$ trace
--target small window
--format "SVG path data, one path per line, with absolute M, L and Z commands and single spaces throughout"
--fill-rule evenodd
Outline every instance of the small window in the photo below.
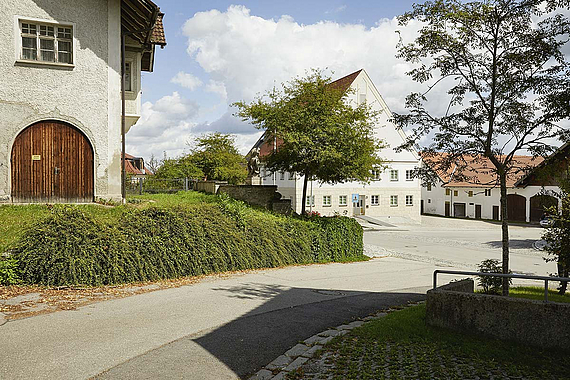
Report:
M 390 206 L 394 207 L 398 206 L 398 196 L 396 195 L 391 195 L 390 198 Z
M 458 196 L 458 190 L 454 190 L 453 193 L 454 196 Z
M 324 195 L 323 198 L 323 206 L 331 206 L 331 196 L 329 195 Z
M 44 23 L 40 23 L 20 22 L 21 53 L 20 60 L 37 61 L 52 63 L 73 64 L 73 29 L 69 26 L 62 27 L 54 24 Z
M 347 195 L 340 195 L 339 198 L 339 206 L 347 206 Z
M 371 174 L 372 180 L 377 181 L 381 180 L 380 174 L 381 176 L 381 174 L 379 169 L 373 169 L 371 172 Z
M 428 198 L 428 204 L 431 204 L 431 198 Z
M 126 63 L 125 61 L 125 91 L 132 91 L 132 63 L 127 61 Z
M 371 198 L 371 205 L 375 206 L 379 205 L 379 195 L 372 195 Z
M 358 100 L 358 105 L 360 105 L 366 102 L 366 94 L 361 93 L 360 95 L 359 93 Z
M 398 170 L 393 170 L 395 169 L 391 170 L 390 171 L 390 180 L 393 181 L 398 181 L 399 179 L 399 177 Z
M 468 197 L 473 197 L 474 193 L 473 191 L 468 191 Z
M 412 181 L 414 179 L 413 176 L 413 170 L 406 170 L 406 181 Z
M 285 173 L 284 171 L 280 171 L 280 180 L 285 180 Z
M 309 206 L 313 206 L 315 205 L 314 200 L 314 195 L 307 195 L 306 198 L 306 205 Z
M 448 196 L 451 195 L 451 190 L 450 189 L 446 189 L 445 193 L 447 197 Z
M 491 189 L 485 189 L 485 196 L 491 196 Z
M 426 188 L 428 192 L 429 191 L 432 191 L 432 185 L 431 184 L 427 184 Z
M 413 195 L 406 195 L 405 202 L 406 206 L 413 206 Z

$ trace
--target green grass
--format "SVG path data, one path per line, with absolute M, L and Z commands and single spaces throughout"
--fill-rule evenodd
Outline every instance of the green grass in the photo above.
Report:
M 395 312 L 377 320 L 373 320 L 343 337 L 335 338 L 324 350 L 334 353 L 329 362 L 334 365 L 330 372 L 334 379 L 380 379 L 387 378 L 434 379 L 492 378 L 521 377 L 531 379 L 570 379 L 568 368 L 568 352 L 549 351 L 510 342 L 501 341 L 476 335 L 464 334 L 426 326 L 425 321 L 425 305 L 419 305 Z M 302 378 L 302 373 L 298 372 L 290 377 L 295 378 Z
M 153 194 L 133 195 L 128 197 L 128 200 L 137 202 L 138 201 L 145 202 L 149 201 L 164 206 L 182 206 L 191 204 L 206 203 L 216 203 L 220 199 L 215 195 L 192 191 L 182 191 L 175 194 Z
M 514 287 L 509 289 L 509 297 L 531 299 L 544 301 L 544 287 Z M 565 295 L 560 295 L 557 290 L 549 289 L 548 300 L 552 302 L 570 303 L 570 293 L 567 292 Z

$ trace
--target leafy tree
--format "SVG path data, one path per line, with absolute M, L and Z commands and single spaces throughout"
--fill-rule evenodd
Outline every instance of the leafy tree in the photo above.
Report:
M 561 138 L 568 138 L 567 132 L 556 124 L 570 115 L 570 68 L 562 51 L 568 41 L 570 26 L 568 19 L 561 14 L 545 13 L 569 2 L 552 0 L 484 0 L 466 3 L 460 0 L 434 0 L 414 5 L 412 10 L 399 17 L 400 26 L 415 20 L 422 22 L 418 38 L 406 45 L 402 40 L 398 47 L 398 57 L 416 66 L 408 73 L 412 79 L 427 86 L 425 93 L 411 93 L 405 101 L 410 113 L 394 116 L 398 125 L 413 127 L 408 139 L 400 148 L 408 148 L 414 146 L 427 136 L 432 142 L 421 149 L 427 157 L 438 152 L 449 153 L 440 161 L 434 163 L 436 171 L 445 171 L 454 164 L 458 164 L 454 177 L 460 177 L 465 165 L 465 155 L 489 159 L 500 184 L 502 231 L 502 273 L 509 272 L 509 250 L 506 179 L 516 170 L 520 170 L 513 159 L 517 152 L 526 151 L 534 155 L 546 155 L 554 149 L 547 142 Z M 429 92 L 436 87 L 446 91 L 449 101 L 440 113 L 426 108 Z M 508 295 L 508 280 L 503 281 L 503 294 Z
M 568 277 L 570 270 L 570 168 L 568 165 L 565 171 L 556 174 L 556 178 L 559 184 L 560 191 L 557 195 L 561 202 L 561 207 L 559 211 L 555 208 L 548 211 L 554 223 L 546 230 L 542 237 L 547 243 L 546 250 L 550 257 L 545 261 L 556 261 L 558 268 L 558 277 Z M 560 295 L 564 295 L 567 289 L 567 282 L 561 282 L 559 290 Z
M 348 97 L 350 92 L 332 85 L 331 79 L 318 70 L 313 70 L 303 78 L 296 78 L 282 85 L 282 90 L 274 89 L 251 103 L 238 102 L 233 104 L 239 108 L 237 115 L 245 121 L 251 121 L 257 128 L 265 129 L 267 135 L 278 140 L 278 148 L 262 160 L 271 171 L 279 170 L 299 173 L 304 176 L 302 203 L 302 213 L 305 214 L 308 179 L 316 179 L 323 183 L 340 183 L 353 180 L 366 181 L 370 179 L 371 170 L 381 165 L 382 161 L 378 156 L 378 151 L 384 145 L 373 137 L 373 127 L 377 114 L 365 102 L 355 107 L 349 104 Z
M 164 159 L 152 178 L 161 179 L 172 179 L 193 178 L 195 179 L 200 178 L 204 178 L 204 174 L 194 161 L 192 155 L 186 155 L 178 158 L 168 159 Z
M 195 146 L 191 154 L 192 162 L 203 172 L 207 179 L 227 181 L 233 184 L 243 183 L 247 176 L 247 167 L 245 159 L 239 152 L 235 146 L 235 137 L 229 134 L 216 133 L 206 134 L 195 139 Z

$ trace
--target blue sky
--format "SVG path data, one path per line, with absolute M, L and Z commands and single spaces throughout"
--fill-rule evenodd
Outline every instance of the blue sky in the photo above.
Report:
M 394 1 L 247 1 L 236 3 L 218 0 L 210 1 L 193 1 L 155 0 L 165 14 L 164 23 L 168 45 L 162 50 L 157 48 L 154 73 L 143 73 L 142 84 L 143 96 L 142 118 L 127 135 L 128 152 L 148 159 L 150 155 L 176 157 L 188 150 L 188 144 L 199 134 L 217 131 L 235 134 L 238 146 L 244 153 L 259 135 L 259 131 L 233 117 L 228 105 L 237 100 L 249 101 L 259 94 L 312 68 L 327 68 L 333 77 L 341 77 L 361 68 L 365 68 L 391 108 L 397 111 L 403 108 L 403 97 L 413 89 L 413 83 L 404 74 L 409 67 L 394 57 L 397 25 L 394 17 L 410 9 L 413 2 L 408 0 Z M 415 31 L 412 26 L 401 34 L 412 39 Z

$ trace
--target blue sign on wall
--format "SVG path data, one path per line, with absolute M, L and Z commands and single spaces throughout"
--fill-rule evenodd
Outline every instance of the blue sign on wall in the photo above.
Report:
M 352 202 L 354 203 L 358 203 L 359 199 L 359 194 L 352 194 Z

